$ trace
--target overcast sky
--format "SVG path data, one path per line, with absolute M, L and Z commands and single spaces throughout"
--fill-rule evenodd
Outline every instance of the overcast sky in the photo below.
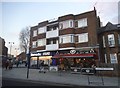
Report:
M 104 2 L 99 2 L 100 0 L 93 1 L 95 2 L 90 2 L 86 1 L 82 2 L 80 0 L 76 0 L 72 1 L 72 0 L 67 1 L 63 0 L 56 2 L 53 0 L 50 2 L 49 2 L 46 0 L 42 1 L 38 0 L 30 2 L 14 2 L 18 0 L 16 0 L 10 1 L 12 0 L 3 0 L 2 4 L 1 2 L 0 5 L 0 10 L 2 14 L 0 14 L 0 18 L 2 18 L 2 23 L 0 23 L 2 31 L 1 33 L 0 31 L 0 36 L 5 39 L 6 43 L 6 45 L 9 49 L 10 45 L 9 46 L 8 42 L 14 42 L 15 44 L 13 45 L 12 52 L 16 51 L 13 49 L 18 48 L 19 48 L 19 34 L 21 30 L 27 26 L 32 26 L 36 25 L 40 22 L 47 20 L 48 20 L 62 16 L 68 14 L 78 14 L 93 10 L 95 5 L 97 11 L 97 15 L 100 16 L 101 22 L 103 22 L 103 26 L 104 25 L 108 22 L 112 22 L 113 24 L 117 24 L 118 22 L 118 0 L 114 0 L 114 2 L 110 0 L 108 1 L 104 0 Z M 9 54 L 9 51 L 8 52 Z

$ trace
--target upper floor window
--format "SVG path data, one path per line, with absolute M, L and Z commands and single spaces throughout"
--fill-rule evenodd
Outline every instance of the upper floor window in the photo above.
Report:
M 74 35 L 63 35 L 65 36 L 60 36 L 60 43 L 74 43 Z
M 73 26 L 73 20 L 68 20 L 66 21 L 60 22 L 59 26 L 61 30 L 62 29 L 67 28 L 72 28 Z
M 118 34 L 118 39 L 120 45 L 120 34 Z
M 48 39 L 47 41 L 47 45 L 52 44 L 57 44 L 58 42 L 58 40 L 56 39 Z
M 38 42 L 38 46 L 42 46 L 46 45 L 46 39 L 39 39 Z
M 32 48 L 36 48 L 37 46 L 37 41 L 33 41 L 32 44 Z
M 114 34 L 109 34 L 108 37 L 108 42 L 109 46 L 115 46 L 115 43 Z
M 34 30 L 33 33 L 33 37 L 37 36 L 37 30 Z
M 105 37 L 103 35 L 103 47 L 106 47 L 105 42 Z
M 105 54 L 104 53 L 105 63 L 107 63 L 107 55 Z
M 88 33 L 81 33 L 83 34 L 79 34 L 78 39 L 79 43 L 88 42 Z
M 46 31 L 46 27 L 40 27 L 38 30 L 38 34 L 45 33 Z
M 58 26 L 49 27 L 48 25 L 47 30 L 48 31 L 58 30 Z
M 78 20 L 77 24 L 78 23 L 77 27 L 80 28 L 88 26 L 87 25 L 87 18 L 85 18 Z
M 116 53 L 114 54 L 110 54 L 111 63 L 118 63 L 117 58 L 117 54 Z

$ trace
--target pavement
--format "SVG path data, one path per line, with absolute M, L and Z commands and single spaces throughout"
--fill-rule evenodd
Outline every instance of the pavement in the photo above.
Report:
M 83 75 L 79 73 L 80 74 L 71 74 L 71 72 L 64 72 L 66 71 L 58 72 L 53 72 L 55 71 L 51 72 L 49 71 L 45 73 L 39 73 L 39 69 L 29 69 L 29 76 L 27 79 L 27 68 L 25 68 L 25 67 L 21 65 L 19 68 L 14 68 L 10 70 L 2 69 L 2 77 L 5 78 L 12 78 L 26 80 L 40 82 L 42 81 L 43 82 L 58 83 L 64 85 L 62 84 L 67 85 L 80 86 L 107 86 L 105 87 L 109 86 L 114 87 L 114 86 L 118 87 L 118 77 L 103 77 L 103 83 L 100 76 L 90 75 Z M 89 82 L 90 80 L 90 84 Z M 104 85 L 103 84 L 104 82 Z

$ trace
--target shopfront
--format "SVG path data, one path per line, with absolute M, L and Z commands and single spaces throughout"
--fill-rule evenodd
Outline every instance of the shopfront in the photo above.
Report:
M 70 50 L 64 51 L 66 50 L 62 51 L 59 51 L 59 54 L 57 54 L 52 57 L 52 61 L 54 61 L 55 65 L 57 65 L 62 69 L 68 70 L 75 67 L 80 68 L 90 68 L 93 66 L 91 65 L 96 65 L 96 59 L 98 59 L 97 56 L 96 52 L 94 51 L 96 50 L 90 49 L 88 50 Z
M 31 53 L 31 58 L 30 65 L 32 66 L 39 67 L 40 63 L 43 62 L 45 62 L 43 64 L 47 66 L 50 66 L 52 62 L 51 56 L 52 57 L 53 56 L 55 52 L 33 52 L 35 53 Z

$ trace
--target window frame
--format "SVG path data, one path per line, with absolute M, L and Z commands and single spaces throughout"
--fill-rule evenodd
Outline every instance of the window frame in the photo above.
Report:
M 78 43 L 85 43 L 89 41 L 89 34 L 87 33 L 82 33 L 78 35 Z M 82 36 L 83 39 L 82 40 L 80 40 L 80 36 Z M 86 39 L 83 38 L 88 38 Z
M 111 64 L 117 64 L 118 63 L 117 54 L 115 52 L 114 54 L 110 54 L 110 58 Z M 113 58 L 114 56 L 114 60 Z
M 110 47 L 114 47 L 115 45 L 115 38 L 114 34 L 108 34 L 108 44 Z M 112 37 L 113 38 L 110 37 L 111 35 Z

